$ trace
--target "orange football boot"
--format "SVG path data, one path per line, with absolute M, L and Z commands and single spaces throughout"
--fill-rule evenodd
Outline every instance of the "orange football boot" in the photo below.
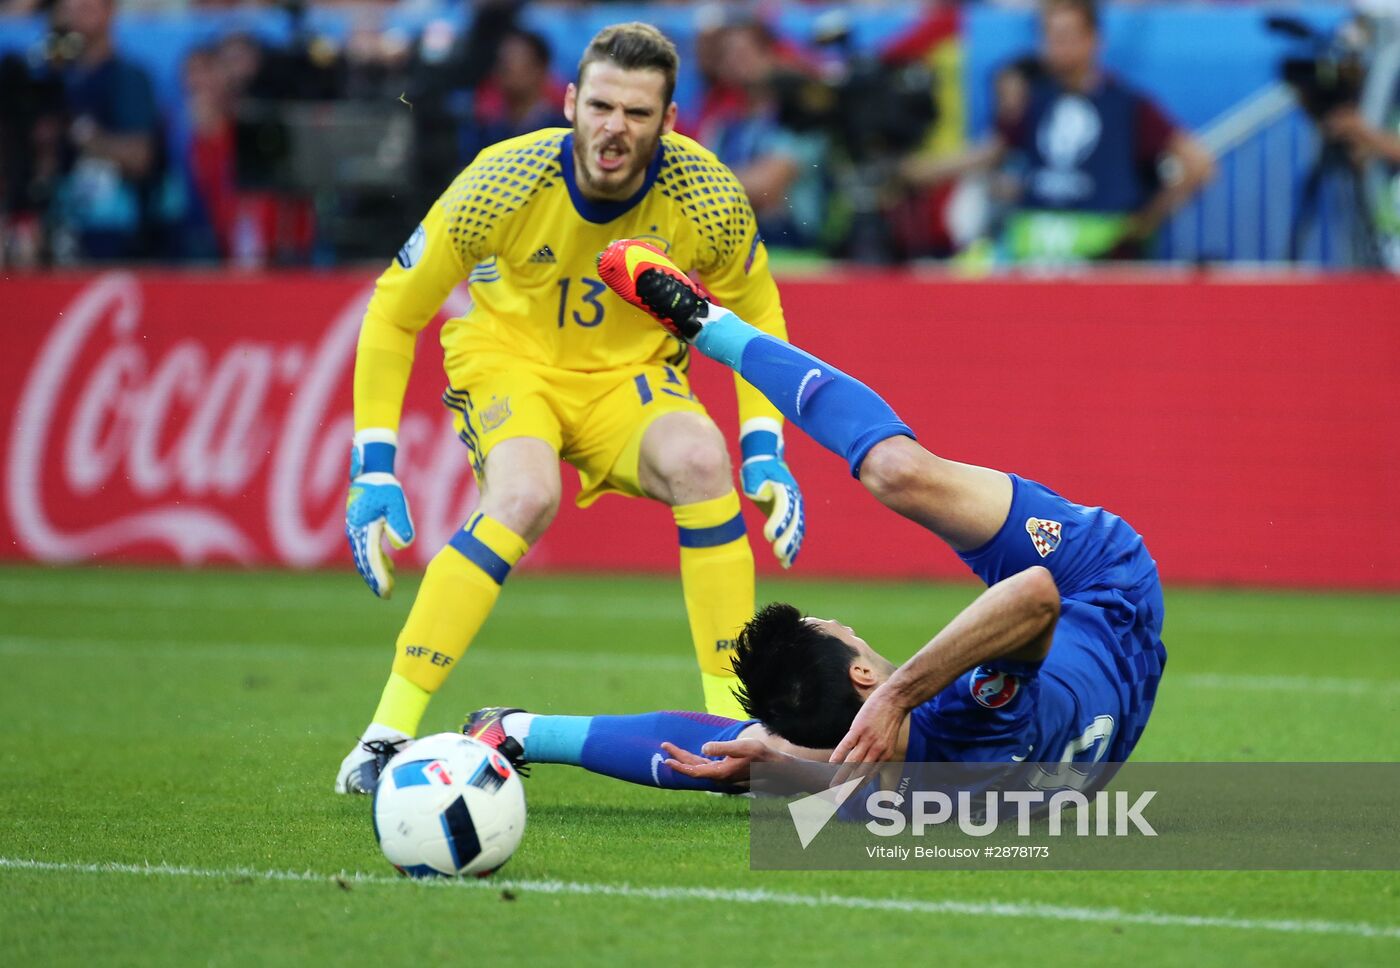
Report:
M 653 316 L 672 334 L 685 341 L 693 340 L 699 333 L 711 305 L 697 286 L 660 250 L 646 242 L 624 239 L 613 242 L 599 254 L 597 262 L 600 279 L 622 299 Z

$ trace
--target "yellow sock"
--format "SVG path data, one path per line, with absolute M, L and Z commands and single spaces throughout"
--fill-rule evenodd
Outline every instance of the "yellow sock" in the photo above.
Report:
M 415 736 L 430 696 L 439 689 L 488 616 L 511 569 L 529 548 L 525 540 L 496 520 L 477 511 L 430 563 L 397 643 L 392 671 L 373 721 Z
M 407 735 L 415 735 L 432 694 L 414 683 L 392 672 L 385 686 L 373 719 L 374 724 L 385 726 Z
M 736 682 L 731 663 L 735 636 L 755 611 L 754 558 L 746 534 L 736 491 L 722 497 L 672 508 L 679 532 L 681 574 L 690 627 L 701 672 L 707 713 L 739 719 L 747 718 L 731 689 Z

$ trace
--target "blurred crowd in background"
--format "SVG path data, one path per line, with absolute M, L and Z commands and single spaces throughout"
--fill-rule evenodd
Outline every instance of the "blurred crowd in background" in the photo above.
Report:
M 529 26 L 541 12 L 565 22 L 582 6 L 482 0 L 404 21 L 385 15 L 418 2 L 354 4 L 345 31 L 325 31 L 299 0 L 263 6 L 283 23 L 280 41 L 208 13 L 239 5 L 222 2 L 119 3 L 115 0 L 8 0 L 0 12 L 37 25 L 32 42 L 0 46 L 0 267 L 39 267 L 111 262 L 224 263 L 244 267 L 344 264 L 385 259 L 456 172 L 488 144 L 542 127 L 563 124 L 561 97 L 592 29 L 581 21 L 572 50 Z M 876 264 L 956 258 L 972 265 L 1134 260 L 1162 256 L 1162 225 L 1218 176 L 1217 149 L 1175 119 L 1152 92 L 1128 84 L 1102 65 L 1102 11 L 1090 0 L 1010 4 L 1035 8 L 1036 40 L 1000 65 L 990 80 L 991 124 L 970 135 L 954 44 L 966 4 L 906 0 L 915 13 L 894 37 L 863 44 L 840 9 L 815 17 L 804 37 L 781 30 L 780 4 L 690 5 L 693 34 L 682 47 L 699 83 L 683 102 L 679 128 L 716 152 L 747 188 L 770 248 Z M 1348 21 L 1329 33 L 1284 16 L 1270 26 L 1312 45 L 1279 70 L 1318 137 L 1317 161 L 1295 187 L 1296 223 L 1325 202 L 1351 221 L 1348 259 L 1358 267 L 1392 264 L 1400 214 L 1400 137 L 1394 96 L 1368 117 L 1360 104 L 1368 70 L 1392 54 L 1386 3 L 1372 3 L 1366 21 Z M 113 39 L 118 14 L 171 8 L 210 19 L 177 62 L 178 91 L 162 91 L 151 71 Z

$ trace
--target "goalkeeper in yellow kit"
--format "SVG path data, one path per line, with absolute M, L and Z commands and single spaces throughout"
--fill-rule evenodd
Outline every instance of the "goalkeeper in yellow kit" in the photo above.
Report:
M 688 348 L 610 291 L 596 276 L 595 254 L 615 238 L 643 238 L 698 275 L 717 299 L 769 334 L 786 338 L 782 309 L 748 200 L 734 175 L 696 142 L 674 133 L 677 50 L 655 27 L 636 23 L 607 27 L 592 40 L 566 93 L 565 114 L 573 129 L 548 129 L 488 147 L 447 189 L 377 283 L 359 335 L 354 381 L 355 433 L 346 529 L 358 569 L 377 596 L 389 596 L 393 570 L 380 540 L 402 547 L 414 537 L 411 518 L 393 467 L 397 429 L 417 336 L 463 277 L 471 283 L 472 311 L 443 325 L 441 337 L 449 386 L 444 395 L 480 483 L 480 505 L 430 564 L 397 643 L 392 670 L 371 724 L 341 765 L 337 792 L 372 792 L 386 758 L 417 730 L 427 705 L 485 621 L 510 570 L 547 528 L 559 506 L 561 458 L 578 469 L 581 507 L 610 492 L 655 498 L 671 506 L 678 529 L 684 595 L 709 712 L 742 718 L 732 687 L 731 641 L 754 611 L 754 569 L 724 439 L 688 386 Z M 738 378 L 743 487 L 769 517 L 764 533 L 785 567 L 800 550 L 805 526 L 801 494 L 783 458 L 780 413 L 760 394 Z

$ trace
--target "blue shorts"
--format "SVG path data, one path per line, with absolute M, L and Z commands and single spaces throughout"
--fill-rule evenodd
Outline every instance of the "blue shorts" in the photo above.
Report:
M 1063 604 L 1050 651 L 1041 664 L 1000 660 L 972 669 L 912 712 L 909 761 L 965 760 L 1092 761 L 1123 762 L 1134 748 L 1149 717 L 1167 656 L 1161 640 L 1164 606 L 1157 569 L 1141 538 L 1122 518 L 1105 510 L 1073 504 L 1041 484 L 1012 475 L 1013 499 L 1006 523 L 988 543 L 960 556 L 988 586 L 1038 564 L 1048 568 L 1058 585 Z

